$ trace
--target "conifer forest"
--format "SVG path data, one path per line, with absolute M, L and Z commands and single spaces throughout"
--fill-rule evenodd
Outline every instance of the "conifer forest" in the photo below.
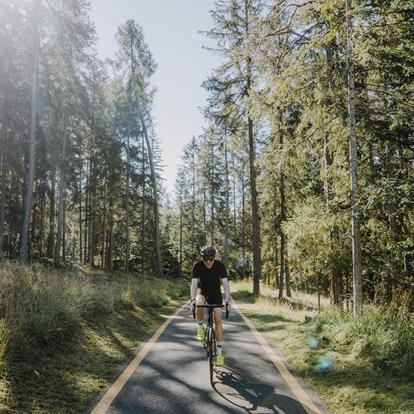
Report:
M 209 52 L 220 56 L 220 63 L 201 84 L 209 96 L 202 110 L 208 126 L 187 140 L 177 171 L 175 193 L 167 198 L 163 175 L 163 157 L 153 115 L 154 88 L 150 81 L 158 67 L 139 21 L 131 19 L 118 28 L 116 58 L 101 61 L 96 52 L 97 35 L 86 0 L 0 0 L 0 254 L 4 260 L 71 268 L 84 265 L 110 270 L 122 270 L 140 276 L 189 278 L 201 245 L 215 245 L 232 278 L 244 273 L 252 276 L 252 293 L 260 294 L 260 281 L 276 289 L 280 298 L 291 295 L 291 289 L 328 295 L 332 305 L 342 306 L 350 300 L 354 315 L 362 314 L 364 303 L 386 304 L 394 300 L 410 301 L 413 308 L 414 253 L 414 0 L 217 0 L 211 14 L 211 27 L 203 32 Z

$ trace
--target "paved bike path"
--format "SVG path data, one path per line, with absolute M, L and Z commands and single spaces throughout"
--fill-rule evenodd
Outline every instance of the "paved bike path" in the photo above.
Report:
M 224 320 L 225 340 L 224 344 L 225 366 L 215 368 L 214 384 L 210 385 L 208 362 L 201 344 L 196 339 L 196 325 L 190 314 L 189 306 L 185 306 L 174 318 L 170 325 L 162 334 L 109 407 L 107 414 L 139 414 L 242 413 L 312 414 L 317 413 L 325 414 L 329 413 L 316 396 L 306 389 L 306 394 L 312 402 L 312 407 L 302 405 L 285 381 L 240 315 L 233 309 L 228 320 Z M 306 388 L 300 379 L 299 384 Z

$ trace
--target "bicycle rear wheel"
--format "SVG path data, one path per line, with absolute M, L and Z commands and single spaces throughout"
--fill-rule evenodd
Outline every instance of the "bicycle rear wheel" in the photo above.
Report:
M 207 357 L 209 357 L 210 353 L 210 339 L 211 333 L 210 335 L 210 330 L 207 326 L 205 334 L 205 339 L 203 345 L 206 352 Z
M 216 340 L 215 333 L 214 329 L 211 329 L 210 336 L 210 346 L 209 361 L 210 381 L 211 385 L 213 385 L 214 364 L 214 359 L 216 355 L 216 349 L 217 351 L 216 344 Z

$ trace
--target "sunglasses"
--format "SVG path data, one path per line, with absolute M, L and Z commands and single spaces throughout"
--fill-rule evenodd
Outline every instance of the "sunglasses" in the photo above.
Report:
M 203 257 L 203 260 L 207 262 L 208 261 L 212 261 L 214 260 L 214 256 L 205 256 L 207 257 Z

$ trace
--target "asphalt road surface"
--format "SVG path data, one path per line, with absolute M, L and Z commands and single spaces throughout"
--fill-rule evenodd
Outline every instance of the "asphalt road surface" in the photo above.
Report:
M 322 414 L 329 413 L 317 397 L 299 379 L 295 378 L 282 367 L 277 368 L 272 361 L 272 357 L 263 347 L 238 312 L 233 308 L 227 321 L 224 317 L 224 344 L 225 366 L 215 368 L 213 384 L 210 383 L 208 361 L 203 348 L 196 338 L 196 324 L 190 314 L 189 306 L 185 306 L 175 317 L 151 348 L 124 386 L 117 390 L 109 408 L 99 411 L 111 414 L 188 414 L 192 413 L 209 414 L 235 413 Z M 284 381 L 290 376 L 293 381 Z

